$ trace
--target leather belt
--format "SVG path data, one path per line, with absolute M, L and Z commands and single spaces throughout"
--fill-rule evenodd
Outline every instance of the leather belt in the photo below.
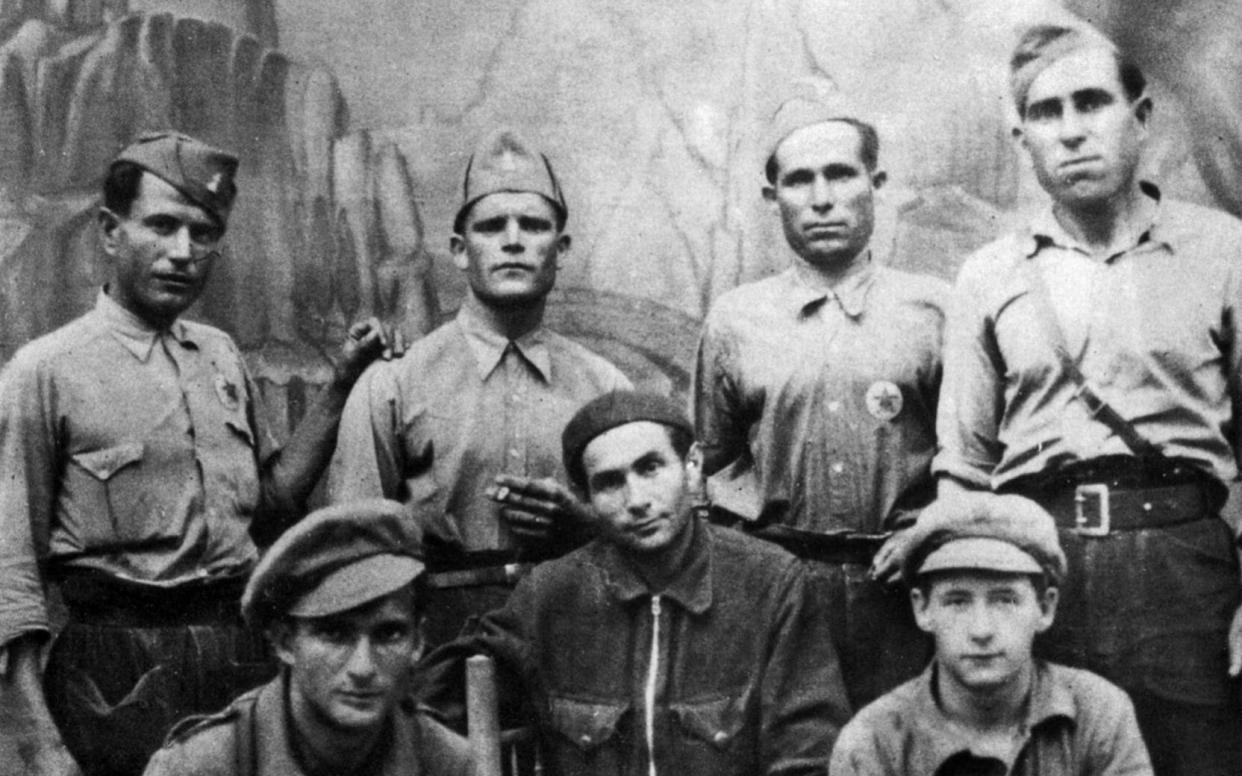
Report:
M 63 573 L 55 577 L 72 623 L 109 627 L 146 628 L 236 624 L 241 623 L 240 600 L 246 581 L 244 576 L 208 578 L 171 587 L 162 587 L 88 571 Z
M 814 532 L 782 525 L 773 524 L 747 530 L 751 535 L 777 544 L 793 554 L 806 560 L 832 564 L 870 565 L 876 553 L 891 534 L 873 534 L 854 531 Z
M 512 587 L 534 567 L 532 563 L 511 563 L 502 565 L 428 573 L 428 586 L 433 589 L 443 589 L 488 586 L 496 585 Z
M 1032 491 L 1019 488 L 1006 490 L 1035 500 L 1053 516 L 1058 526 L 1084 537 L 1104 537 L 1115 531 L 1141 530 L 1167 527 L 1214 517 L 1217 508 L 1203 483 L 1187 483 L 1149 487 L 1126 487 L 1104 482 L 1087 482 L 1059 489 Z

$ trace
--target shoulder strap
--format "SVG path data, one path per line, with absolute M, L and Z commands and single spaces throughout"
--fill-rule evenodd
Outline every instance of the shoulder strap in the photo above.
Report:
M 1078 386 L 1075 395 L 1086 405 L 1092 416 L 1104 424 L 1119 437 L 1133 453 L 1142 458 L 1165 458 L 1163 452 L 1139 432 L 1130 421 L 1123 417 L 1093 389 L 1073 357 L 1069 354 L 1065 337 L 1052 304 L 1051 295 L 1039 266 L 1032 257 L 1027 264 L 1036 298 L 1036 306 L 1043 315 L 1053 348 L 1064 372 Z

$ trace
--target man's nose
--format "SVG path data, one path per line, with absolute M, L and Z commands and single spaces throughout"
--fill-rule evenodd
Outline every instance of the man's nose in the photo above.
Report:
M 811 198 L 812 206 L 819 211 L 828 211 L 832 206 L 834 200 L 831 187 L 828 182 L 821 176 L 816 176 L 812 184 L 811 193 Z
M 1059 124 L 1059 131 L 1061 140 L 1068 144 L 1080 142 L 1086 134 L 1086 123 L 1083 116 L 1076 109 L 1069 107 L 1064 111 Z
M 988 642 L 995 633 L 995 618 L 987 606 L 973 606 L 968 615 L 968 632 L 972 640 L 979 642 Z
M 367 682 L 374 678 L 376 671 L 374 651 L 374 645 L 368 637 L 363 636 L 356 641 L 350 654 L 346 667 L 349 676 L 356 681 Z
M 511 219 L 506 222 L 504 233 L 504 250 L 512 252 L 519 252 L 525 249 L 522 240 L 522 234 L 520 226 L 516 219 Z
M 645 513 L 651 504 L 651 499 L 649 489 L 643 479 L 632 473 L 627 479 L 625 490 L 626 507 L 633 513 L 638 514 Z
M 183 225 L 170 234 L 167 239 L 166 254 L 169 259 L 180 261 L 187 261 L 192 259 L 194 255 L 194 244 L 188 226 Z

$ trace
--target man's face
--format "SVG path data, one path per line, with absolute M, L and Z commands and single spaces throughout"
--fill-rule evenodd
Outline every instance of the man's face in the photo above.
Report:
M 777 173 L 775 182 L 763 189 L 764 196 L 780 213 L 785 237 L 792 249 L 808 263 L 826 269 L 845 267 L 866 248 L 874 227 L 874 193 L 885 181 L 885 173 L 868 171 L 862 159 L 860 133 L 854 126 L 840 121 L 828 121 L 798 129 L 782 141 L 776 150 Z
M 1025 575 L 973 571 L 935 573 L 926 595 L 918 587 L 911 591 L 915 617 L 920 628 L 934 637 L 937 659 L 943 678 L 974 694 L 991 694 L 1022 680 L 1031 665 L 1033 639 L 1051 625 L 1055 614 L 1056 588 L 1048 588 L 1041 602 L 1031 577 Z
M 636 553 L 656 552 L 670 547 L 688 526 L 690 511 L 690 476 L 696 464 L 676 454 L 665 425 L 648 421 L 638 421 L 616 427 L 594 438 L 585 448 L 582 459 L 591 503 L 602 519 L 605 535 L 618 547 Z
M 421 649 L 420 628 L 413 612 L 412 592 L 409 587 L 349 611 L 319 618 L 295 619 L 291 625 L 278 626 L 275 642 L 277 656 L 290 670 L 290 697 L 296 716 L 308 715 L 322 726 L 344 732 L 371 730 L 382 724 L 407 690 L 411 665 Z
M 474 203 L 465 219 L 462 232 L 451 237 L 450 243 L 456 266 L 464 272 L 475 296 L 488 305 L 498 307 L 524 307 L 543 300 L 552 289 L 556 278 L 558 259 L 570 247 L 570 237 L 558 231 L 556 210 L 544 196 L 530 192 L 498 192 L 486 196 Z
M 205 211 L 164 180 L 144 172 L 139 183 L 139 192 L 126 217 L 101 208 L 100 220 L 103 231 L 104 250 L 111 263 L 111 277 L 108 294 L 124 308 L 154 326 L 164 327 L 191 306 L 201 294 L 208 279 L 224 230 Z
M 1056 202 L 1066 206 L 1102 204 L 1128 192 L 1132 185 L 1146 134 L 1150 103 L 1145 97 L 1131 103 L 1126 97 L 1114 55 L 1103 47 L 1081 50 L 1055 62 L 1036 77 L 1029 88 L 1025 116 L 1015 132 L 1030 155 L 1038 181 Z

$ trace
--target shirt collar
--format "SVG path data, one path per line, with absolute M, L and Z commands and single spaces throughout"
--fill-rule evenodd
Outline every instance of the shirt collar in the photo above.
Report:
M 930 773 L 936 773 L 948 759 L 958 754 L 970 751 L 970 745 L 959 728 L 951 722 L 939 706 L 935 691 L 937 664 L 934 658 L 918 680 L 915 714 L 918 721 L 919 731 L 929 754 Z M 1053 676 L 1048 664 L 1042 661 L 1036 661 L 1032 688 L 1024 724 L 1024 733 L 1028 735 L 1038 727 L 1054 719 L 1076 720 L 1077 707 L 1071 690 Z
M 456 321 L 474 358 L 480 379 L 485 381 L 500 364 L 508 347 L 513 346 L 521 357 L 530 365 L 545 383 L 550 382 L 551 360 L 547 339 L 547 331 L 542 325 L 512 341 L 492 329 L 479 317 L 472 313 L 467 305 L 463 305 L 458 313 Z
M 634 569 L 631 563 L 615 545 L 603 539 L 597 540 L 597 559 L 599 567 L 605 577 L 605 588 L 618 600 L 625 603 L 657 594 L 676 602 L 683 608 L 698 615 L 708 609 L 712 602 L 711 578 L 712 564 L 712 538 L 697 515 L 692 513 L 688 530 L 694 531 L 687 557 L 687 562 L 681 573 L 662 591 L 652 591 Z
M 106 289 L 101 289 L 96 300 L 95 313 L 115 339 L 130 352 L 138 361 L 146 363 L 149 359 L 156 342 L 162 333 L 119 304 L 106 293 Z M 167 331 L 175 340 L 183 344 L 193 344 L 189 337 L 187 328 L 182 321 L 176 319 Z
M 1022 252 L 1028 259 L 1047 247 L 1055 247 L 1088 253 L 1078 241 L 1068 234 L 1056 219 L 1051 205 L 1040 212 L 1033 220 L 1023 236 Z M 1142 194 L 1153 200 L 1156 206 L 1151 224 L 1139 236 L 1136 244 L 1148 241 L 1165 245 L 1174 251 L 1181 237 L 1175 224 L 1170 224 L 1163 206 L 1162 192 L 1157 185 L 1149 181 L 1140 181 L 1138 185 Z
M 874 283 L 877 271 L 871 252 L 867 250 L 861 260 L 864 265 L 830 289 L 817 281 L 816 277 L 803 259 L 795 258 L 792 266 L 783 274 L 789 285 L 787 297 L 793 313 L 800 317 L 808 315 L 821 304 L 834 299 L 848 317 L 857 318 L 863 314 L 868 293 Z

